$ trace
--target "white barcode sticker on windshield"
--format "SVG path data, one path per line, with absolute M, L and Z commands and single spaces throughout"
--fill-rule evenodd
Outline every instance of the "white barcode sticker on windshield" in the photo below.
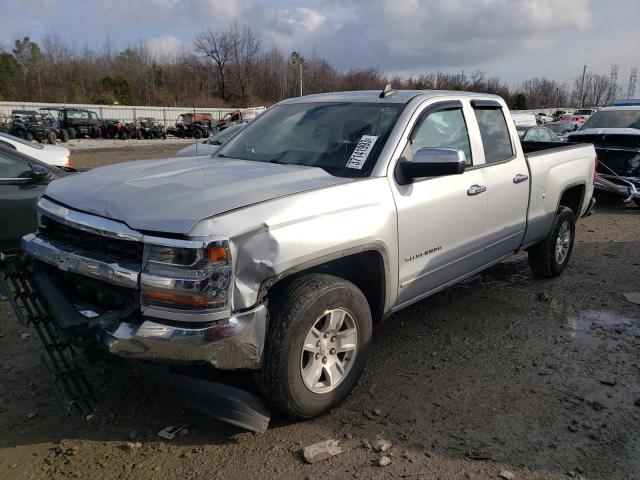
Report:
M 378 136 L 363 135 L 359 141 L 353 152 L 346 165 L 347 168 L 361 169 L 366 161 L 378 137 Z

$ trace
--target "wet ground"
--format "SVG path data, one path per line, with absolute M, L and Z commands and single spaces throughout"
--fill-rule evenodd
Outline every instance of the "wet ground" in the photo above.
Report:
M 266 434 L 251 434 L 184 409 L 174 396 L 115 365 L 99 364 L 90 373 L 100 399 L 99 410 L 91 417 L 66 416 L 54 397 L 38 358 L 41 348 L 34 332 L 17 324 L 6 302 L 0 302 L 0 478 L 190 479 L 195 478 L 374 478 L 471 479 L 497 478 L 506 469 L 517 479 L 639 479 L 640 471 L 640 306 L 626 301 L 621 294 L 640 290 L 640 208 L 608 205 L 578 224 L 577 241 L 569 269 L 560 278 L 542 281 L 532 276 L 523 254 L 397 314 L 374 330 L 372 354 L 359 385 L 340 407 L 310 422 L 291 422 L 276 415 Z M 301 448 L 328 439 L 339 439 L 345 453 L 311 466 L 302 461 Z M 168 425 L 187 426 L 187 431 L 169 442 L 155 434 Z M 365 445 L 379 435 L 394 443 L 391 449 L 379 454 Z M 389 466 L 377 466 L 382 454 L 391 458 Z

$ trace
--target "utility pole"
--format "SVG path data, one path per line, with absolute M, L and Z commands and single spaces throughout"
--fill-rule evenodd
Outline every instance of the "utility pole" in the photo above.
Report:
M 585 63 L 583 70 L 580 89 L 580 108 L 584 107 L 584 92 L 586 73 L 587 69 L 587 65 Z
M 299 91 L 300 91 L 299 95 L 303 97 L 303 67 L 304 59 L 299 53 L 294 51 L 291 55 L 292 64 L 295 65 L 297 64 L 299 67 Z
M 632 99 L 635 95 L 637 76 L 637 67 L 632 67 L 630 77 L 627 94 L 627 99 Z

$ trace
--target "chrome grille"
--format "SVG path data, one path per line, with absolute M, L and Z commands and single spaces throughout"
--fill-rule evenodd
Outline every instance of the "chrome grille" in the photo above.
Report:
M 42 214 L 40 221 L 39 235 L 44 238 L 50 241 L 64 246 L 68 248 L 79 250 L 84 252 L 96 254 L 101 257 L 105 257 L 119 263 L 141 265 L 143 257 L 143 252 L 144 246 L 142 242 L 127 240 L 115 239 L 78 229 L 58 222 Z

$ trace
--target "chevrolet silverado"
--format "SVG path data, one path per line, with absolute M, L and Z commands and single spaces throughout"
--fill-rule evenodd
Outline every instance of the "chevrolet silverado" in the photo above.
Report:
M 253 370 L 260 390 L 272 405 L 291 417 L 312 418 L 341 402 L 357 382 L 366 364 L 373 324 L 520 251 L 527 251 L 532 270 L 542 277 L 560 276 L 570 260 L 575 236 L 575 222 L 591 210 L 596 156 L 593 145 L 522 144 L 504 100 L 493 95 L 440 91 L 394 91 L 388 87 L 383 90 L 320 94 L 282 101 L 257 118 L 212 157 L 151 160 L 115 164 L 51 182 L 38 204 L 38 231 L 21 239 L 38 291 L 60 331 L 83 347 L 125 358 L 168 365 L 204 365 L 217 370 Z

